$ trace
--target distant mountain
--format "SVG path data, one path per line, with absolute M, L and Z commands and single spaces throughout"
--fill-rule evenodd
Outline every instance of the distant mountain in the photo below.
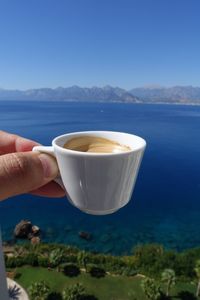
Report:
M 23 91 L 19 90 L 10 90 L 0 89 L 0 100 L 50 100 L 54 101 L 61 100 L 66 101 L 99 102 L 112 102 L 135 103 L 161 103 L 192 104 L 196 104 L 200 105 L 200 87 L 186 86 L 163 87 L 155 86 L 144 87 L 131 89 L 130 91 L 116 87 L 107 86 L 100 88 L 101 87 L 84 88 L 77 86 L 67 87 L 68 88 L 60 87 L 53 89 L 49 88 L 31 89 Z
M 145 102 L 152 103 L 175 103 L 190 104 L 188 103 L 195 104 L 200 104 L 200 87 L 186 86 L 176 86 L 172 87 L 168 87 L 170 88 L 162 87 L 149 87 L 135 88 L 129 91 L 132 94 L 140 98 Z
M 101 102 L 132 102 L 134 103 L 141 102 L 139 98 L 134 96 L 134 95 L 123 89 L 117 87 L 115 88 L 110 86 L 106 86 L 102 88 L 97 87 L 87 88 L 82 88 L 78 86 L 66 87 L 68 88 L 59 87 L 54 89 L 48 88 L 34 89 L 30 89 L 25 91 L 15 90 L 8 90 L 0 89 L 0 100 L 55 100 L 78 101 Z

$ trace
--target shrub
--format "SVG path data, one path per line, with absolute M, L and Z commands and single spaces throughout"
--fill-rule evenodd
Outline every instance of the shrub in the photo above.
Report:
M 86 252 L 87 258 L 87 263 L 90 263 L 98 265 L 99 264 L 105 263 L 105 257 L 104 255 L 96 254 L 88 252 Z
M 196 257 L 197 256 L 193 255 L 192 251 L 189 251 L 181 253 L 177 256 L 175 267 L 174 265 L 174 269 L 176 273 L 180 278 L 180 276 L 183 278 L 194 278 L 195 276 L 194 268 L 195 268 Z
M 57 248 L 53 250 L 52 250 L 49 255 L 49 261 L 52 267 L 56 267 L 57 266 L 62 262 L 63 258 L 63 250 L 61 248 Z
M 49 261 L 47 257 L 38 257 L 38 264 L 39 266 L 47 268 L 49 265 Z
M 32 252 L 29 253 L 25 256 L 23 258 L 23 262 L 25 266 L 26 264 L 32 266 L 38 266 L 38 255 Z
M 179 298 L 183 300 L 197 300 L 197 297 L 192 293 L 188 291 L 180 291 L 177 296 Z
M 141 281 L 141 286 L 147 299 L 152 300 L 156 300 L 160 299 L 161 295 L 161 293 L 160 284 L 158 283 L 153 279 L 147 277 Z
M 46 300 L 49 294 L 50 289 L 48 285 L 43 281 L 39 282 L 36 282 L 31 285 L 28 289 L 28 292 L 32 299 L 35 300 Z
M 21 267 L 24 263 L 23 258 L 21 257 L 8 257 L 6 261 L 6 268 L 12 268 Z
M 83 297 L 82 295 L 80 299 L 83 300 L 98 300 L 98 298 L 96 296 L 92 295 L 83 295 Z
M 68 262 L 71 263 L 77 263 L 77 255 L 73 254 L 67 254 L 69 255 L 64 255 L 63 258 L 63 262 L 68 263 Z
M 163 264 L 162 260 L 164 255 L 164 250 L 162 246 L 161 245 L 153 244 L 149 244 L 145 245 L 142 245 L 135 247 L 134 251 L 135 259 L 135 267 L 141 272 L 146 275 L 155 277 L 156 276 L 158 277 L 160 273 L 163 269 Z
M 56 292 L 53 292 L 49 294 L 47 298 L 47 300 L 63 300 L 62 295 L 61 294 Z
M 63 295 L 63 300 L 79 300 L 83 299 L 83 297 L 85 294 L 85 289 L 82 284 L 77 283 L 73 285 L 72 285 L 67 288 L 63 290 L 62 297 Z
M 74 264 L 67 263 L 63 266 L 62 264 L 62 268 L 63 272 L 66 276 L 73 277 L 78 276 L 80 274 L 80 270 L 78 266 Z
M 122 270 L 122 275 L 127 276 L 134 276 L 138 274 L 138 271 L 131 267 L 127 267 Z
M 105 277 L 106 273 L 104 269 L 100 267 L 94 265 L 92 266 L 90 265 L 88 269 L 88 274 L 89 272 L 91 276 L 94 277 L 98 278 Z
M 103 258 L 102 256 L 102 261 L 101 265 L 108 271 L 117 274 L 122 274 L 123 271 L 126 266 L 127 268 L 127 264 L 123 262 L 122 258 L 110 256 L 110 255 L 108 256 Z

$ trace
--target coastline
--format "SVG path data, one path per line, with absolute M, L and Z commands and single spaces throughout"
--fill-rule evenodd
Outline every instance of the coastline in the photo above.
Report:
M 175 105 L 182 106 L 200 106 L 200 101 L 199 103 L 193 102 L 184 103 L 180 102 L 161 102 L 163 101 L 157 102 L 152 102 L 146 101 L 148 102 L 143 101 L 139 102 L 117 101 L 113 100 L 105 101 L 104 100 L 100 101 L 95 101 L 71 100 L 63 100 L 57 99 L 59 100 L 50 99 L 52 100 L 46 99 L 41 100 L 17 99 L 0 99 L 0 102 L 17 102 L 30 103 L 34 102 L 35 103 L 41 103 L 45 102 L 49 103 L 65 103 L 90 104 L 121 104 L 128 105 L 126 104 L 135 105 L 166 105 L 177 106 Z

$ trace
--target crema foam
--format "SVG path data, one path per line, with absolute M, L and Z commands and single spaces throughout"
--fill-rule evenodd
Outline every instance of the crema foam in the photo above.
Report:
M 74 138 L 73 138 L 65 143 L 63 147 L 64 148 L 72 150 L 81 152 L 100 153 L 119 153 L 126 152 L 131 150 L 131 148 L 125 145 L 120 144 L 117 142 L 107 139 L 99 137 L 91 136 L 82 136 Z

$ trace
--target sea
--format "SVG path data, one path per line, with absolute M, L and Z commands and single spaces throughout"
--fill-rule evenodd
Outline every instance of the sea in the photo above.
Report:
M 131 254 L 135 245 L 150 243 L 160 243 L 167 249 L 173 249 L 180 251 L 193 247 L 200 247 L 200 106 L 178 105 L 103 103 L 85 103 L 57 101 L 0 101 L 0 129 L 35 140 L 45 145 L 50 145 L 53 138 L 64 133 L 89 130 L 106 130 L 126 132 L 142 136 L 147 142 L 147 146 L 131 201 L 123 208 L 114 214 L 103 216 L 94 216 L 86 214 L 71 205 L 66 198 L 47 198 L 35 196 L 28 194 L 10 198 L 0 203 L 0 224 L 4 242 L 13 240 L 13 231 L 17 223 L 23 219 L 29 220 L 42 229 L 42 241 L 46 242 L 67 244 L 91 251 L 120 255 Z M 89 241 L 82 239 L 79 235 L 79 231 L 85 231 L 90 233 L 93 238 Z

